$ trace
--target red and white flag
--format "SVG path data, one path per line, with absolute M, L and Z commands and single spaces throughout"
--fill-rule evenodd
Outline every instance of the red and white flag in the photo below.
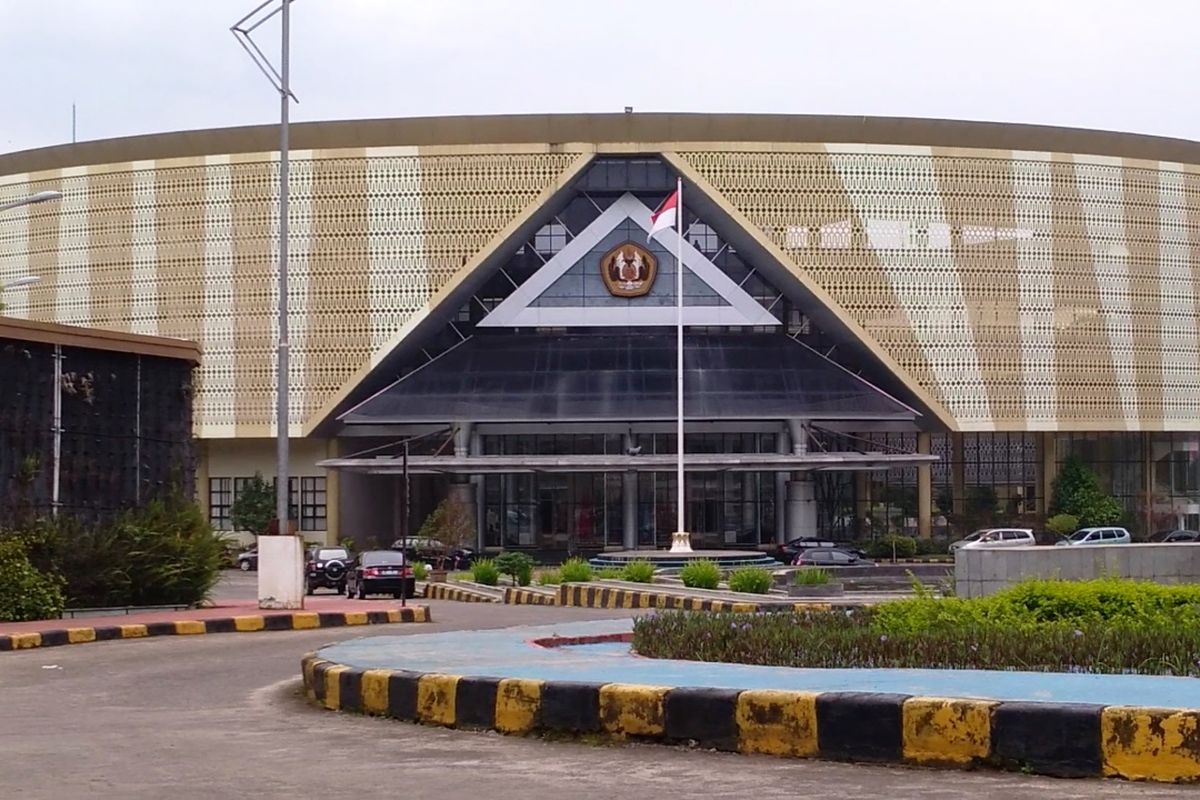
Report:
M 680 190 L 676 188 L 658 207 L 650 216 L 651 227 L 648 238 L 648 242 L 660 230 L 669 229 L 675 226 L 678 212 Z

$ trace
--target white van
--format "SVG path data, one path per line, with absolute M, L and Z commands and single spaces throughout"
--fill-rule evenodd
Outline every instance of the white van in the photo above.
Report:
M 1126 529 L 1118 527 L 1093 527 L 1080 529 L 1064 540 L 1056 542 L 1055 546 L 1079 546 L 1131 544 L 1131 536 Z
M 1020 529 L 1006 528 L 988 530 L 972 541 L 962 544 L 959 549 L 978 549 L 1004 547 L 1036 546 L 1036 539 L 1031 529 Z

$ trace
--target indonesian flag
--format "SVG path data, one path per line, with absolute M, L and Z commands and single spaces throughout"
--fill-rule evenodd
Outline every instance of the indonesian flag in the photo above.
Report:
M 660 230 L 669 229 L 675 226 L 678 212 L 680 190 L 676 188 L 658 207 L 651 215 L 651 226 L 648 241 Z

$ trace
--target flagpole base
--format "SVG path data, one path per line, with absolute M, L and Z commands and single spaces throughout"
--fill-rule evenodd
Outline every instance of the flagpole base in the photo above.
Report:
M 690 543 L 690 533 L 683 531 L 677 531 L 672 534 L 672 544 L 669 553 L 690 553 L 694 552 Z

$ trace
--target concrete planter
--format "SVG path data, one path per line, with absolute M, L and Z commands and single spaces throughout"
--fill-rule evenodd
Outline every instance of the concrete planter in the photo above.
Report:
M 844 588 L 842 583 L 831 583 L 816 585 L 800 585 L 792 584 L 787 587 L 789 597 L 803 597 L 807 598 L 816 597 L 820 598 L 842 596 L 844 593 Z
M 430 568 L 427 574 L 427 579 L 429 583 L 446 583 L 447 581 L 448 571 L 444 569 Z

